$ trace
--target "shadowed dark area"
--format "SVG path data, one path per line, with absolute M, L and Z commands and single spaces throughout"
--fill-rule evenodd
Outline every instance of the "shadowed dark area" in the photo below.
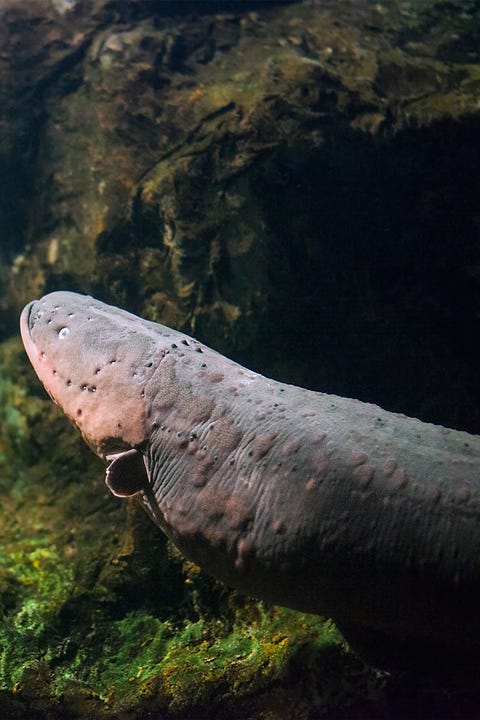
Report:
M 458 126 L 445 121 L 427 130 L 408 130 L 380 144 L 353 133 L 338 134 L 318 155 L 310 156 L 304 147 L 291 147 L 268 164 L 259 179 L 265 212 L 272 232 L 270 280 L 274 288 L 258 342 L 249 350 L 257 368 L 313 388 L 371 402 L 426 420 L 475 432 L 480 430 L 480 387 L 477 369 L 477 333 L 480 296 L 478 232 L 480 221 L 477 199 L 480 189 L 476 144 L 480 125 L 473 121 Z M 297 353 L 293 364 L 292 351 L 308 346 L 308 353 Z

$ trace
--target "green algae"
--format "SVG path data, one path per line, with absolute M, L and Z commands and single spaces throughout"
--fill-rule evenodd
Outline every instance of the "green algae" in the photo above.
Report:
M 131 613 L 113 625 L 109 634 L 107 652 L 91 672 L 98 694 L 110 703 L 115 697 L 115 705 L 125 706 L 139 698 L 153 697 L 172 712 L 219 701 L 232 694 L 241 696 L 272 682 L 280 677 L 289 659 L 302 642 L 314 643 L 316 647 L 340 642 L 340 637 L 331 624 L 281 609 L 267 611 L 258 605 L 258 619 L 254 622 L 238 621 L 228 632 L 217 623 L 200 620 L 176 628 L 168 621 L 163 621 L 142 612 Z

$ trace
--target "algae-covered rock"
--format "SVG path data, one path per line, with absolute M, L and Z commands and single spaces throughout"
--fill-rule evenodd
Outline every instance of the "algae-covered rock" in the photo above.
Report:
M 478 369 L 471 338 L 478 321 L 479 244 L 478 184 L 479 74 L 477 2 L 310 0 L 306 2 L 199 2 L 4 0 L 0 4 L 0 331 L 5 339 L 0 350 L 0 608 L 0 714 L 13 718 L 233 718 L 400 717 L 405 707 L 387 703 L 383 679 L 352 655 L 328 620 L 270 608 L 236 596 L 205 577 L 177 554 L 136 507 L 111 498 L 103 484 L 104 469 L 44 396 L 25 361 L 17 336 L 17 312 L 27 300 L 58 288 L 88 292 L 190 333 L 250 366 L 289 381 L 367 400 L 429 420 L 480 431 Z M 452 718 L 465 711 L 437 686 L 426 701 L 407 703 L 406 717 L 423 717 L 440 704 Z

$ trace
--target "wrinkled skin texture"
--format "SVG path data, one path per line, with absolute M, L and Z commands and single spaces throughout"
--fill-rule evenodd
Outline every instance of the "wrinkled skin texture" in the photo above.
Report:
M 136 496 L 147 511 L 184 554 L 214 576 L 242 592 L 303 611 L 330 615 L 367 659 L 382 667 L 431 666 L 433 662 L 474 663 L 480 653 L 480 483 L 479 476 L 480 438 L 385 411 L 376 406 L 283 384 L 249 371 L 184 334 L 140 318 L 87 296 L 57 291 L 27 305 L 21 316 L 21 331 L 27 353 L 47 392 L 77 426 L 94 451 L 109 462 L 106 483 L 116 496 Z

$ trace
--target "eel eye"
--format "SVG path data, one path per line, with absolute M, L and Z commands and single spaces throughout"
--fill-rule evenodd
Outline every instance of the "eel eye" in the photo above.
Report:
M 70 332 L 68 327 L 64 327 L 59 330 L 58 335 L 59 339 L 64 339 L 69 333 Z

